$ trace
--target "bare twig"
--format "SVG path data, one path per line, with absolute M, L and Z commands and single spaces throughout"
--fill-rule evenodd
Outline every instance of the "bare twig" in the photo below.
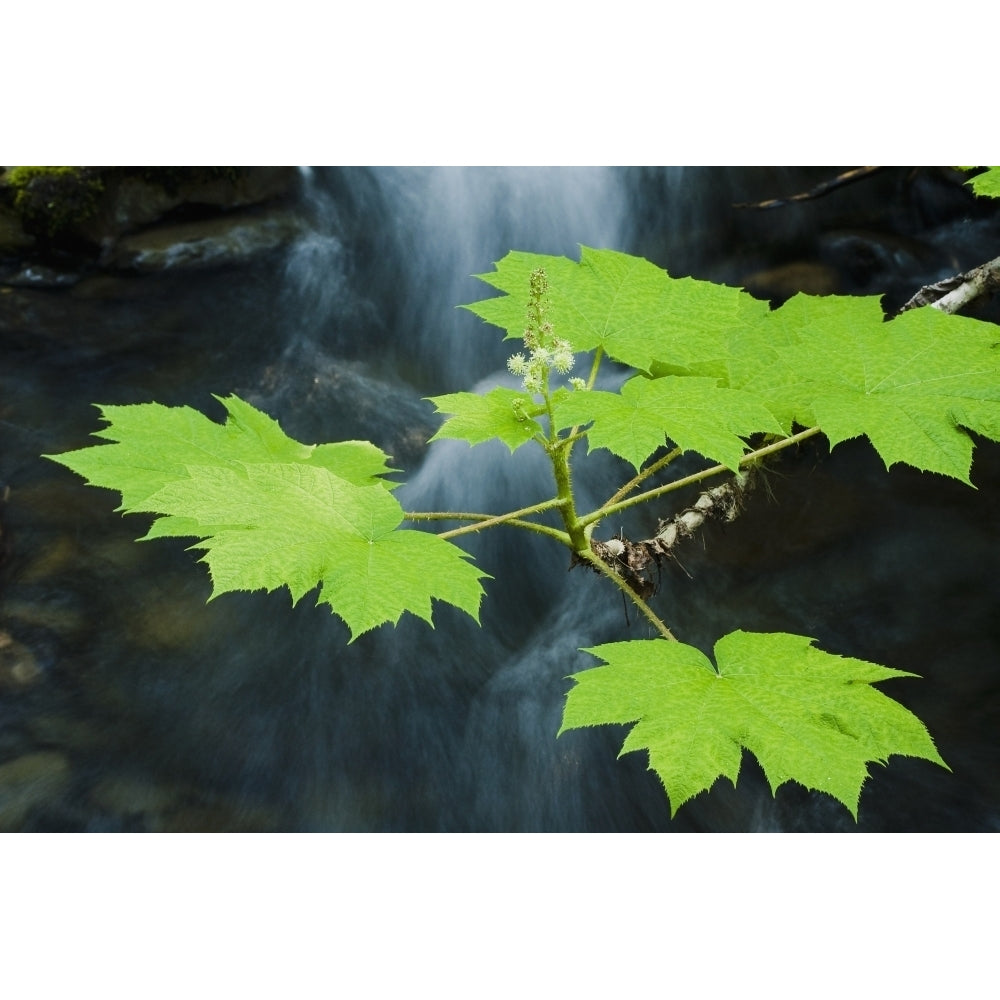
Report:
M 591 540 L 593 553 L 643 598 L 649 598 L 657 589 L 650 572 L 654 563 L 658 570 L 664 559 L 675 559 L 674 550 L 681 541 L 695 534 L 707 520 L 733 521 L 743 508 L 746 495 L 753 489 L 760 477 L 755 465 L 749 465 L 728 482 L 700 494 L 695 503 L 667 521 L 661 521 L 657 535 L 650 539 L 634 542 L 624 538 L 613 538 L 606 541 Z M 954 313 L 976 298 L 1000 292 L 1000 256 L 974 269 L 920 289 L 900 311 L 927 305 L 947 313 Z M 787 442 L 756 451 L 752 457 L 756 462 Z M 804 438 L 820 431 L 816 426 L 794 437 Z M 690 479 L 722 471 L 722 467 L 714 467 Z M 626 507 L 630 501 L 613 505 L 615 510 Z M 655 490 L 639 499 L 646 499 L 661 491 Z M 676 483 L 659 489 L 673 489 Z
M 659 571 L 664 560 L 677 560 L 674 551 L 681 541 L 694 535 L 709 520 L 734 521 L 743 509 L 746 497 L 762 478 L 757 464 L 773 453 L 822 431 L 816 426 L 744 456 L 741 470 L 728 482 L 700 494 L 695 503 L 666 521 L 660 521 L 656 535 L 649 539 L 633 542 L 623 536 L 603 541 L 590 539 L 590 553 L 573 557 L 572 565 L 584 564 L 611 577 L 646 612 L 645 601 L 657 592 Z M 928 304 L 946 313 L 955 313 L 973 299 L 1000 291 L 1000 256 L 973 270 L 922 288 L 899 312 Z M 726 470 L 722 466 L 716 466 L 628 500 L 619 499 L 634 488 L 651 472 L 675 456 L 672 452 L 668 458 L 630 482 L 602 507 L 581 519 L 582 524 L 598 522 L 609 514 Z M 853 179 L 858 179 L 879 168 L 862 168 Z M 816 190 L 795 198 L 816 196 Z M 653 578 L 653 565 L 657 568 L 657 582 Z M 758 207 L 771 207 L 764 203 Z
M 707 520 L 734 521 L 742 508 L 746 494 L 752 489 L 759 474 L 755 467 L 751 466 L 742 470 L 726 483 L 701 493 L 695 503 L 666 521 L 660 521 L 657 535 L 650 539 L 634 542 L 621 538 L 613 538 L 607 541 L 590 541 L 593 553 L 643 599 L 650 597 L 658 588 L 652 577 L 653 564 L 658 569 L 664 560 L 676 558 L 673 551 L 682 540 L 695 534 Z
M 954 314 L 974 299 L 995 294 L 1000 288 L 1000 256 L 986 263 L 969 271 L 923 287 L 900 308 L 900 313 L 911 309 L 929 305 L 945 313 Z
M 784 198 L 779 198 L 753 203 L 737 203 L 733 207 L 741 209 L 768 209 L 780 207 L 797 202 L 816 199 L 825 195 L 839 188 L 864 179 L 886 168 L 879 166 L 866 166 L 847 171 L 806 191 Z

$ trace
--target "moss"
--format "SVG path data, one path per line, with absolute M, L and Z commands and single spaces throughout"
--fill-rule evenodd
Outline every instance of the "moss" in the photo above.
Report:
M 93 218 L 97 213 L 105 187 L 101 168 L 89 167 L 68 167 L 16 166 L 0 175 L 4 198 L 14 210 L 26 232 L 43 237 L 56 237 Z
M 232 185 L 236 184 L 247 172 L 246 168 L 226 166 L 190 167 L 167 167 L 157 166 L 153 167 L 123 168 L 149 183 L 159 186 L 170 195 L 177 195 L 182 187 L 222 180 Z
M 116 214 L 121 208 L 118 200 L 124 181 L 137 179 L 159 189 L 171 198 L 179 199 L 178 212 L 195 211 L 205 214 L 214 206 L 224 206 L 227 187 L 236 193 L 251 170 L 242 167 L 44 166 L 19 166 L 0 169 L 0 210 L 7 208 L 7 221 L 42 253 L 92 253 L 95 246 L 120 235 L 121 221 Z M 215 189 L 203 205 L 198 194 Z M 140 223 L 147 224 L 153 217 L 140 213 Z M 136 209 L 127 199 L 125 213 Z

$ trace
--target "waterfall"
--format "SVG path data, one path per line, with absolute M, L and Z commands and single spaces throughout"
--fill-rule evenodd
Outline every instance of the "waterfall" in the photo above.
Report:
M 143 524 L 116 514 L 109 494 L 86 488 L 37 456 L 80 447 L 96 425 L 92 404 L 150 400 L 207 408 L 210 393 L 238 393 L 276 417 L 288 434 L 307 442 L 367 438 L 386 448 L 405 483 L 396 492 L 405 508 L 499 512 L 552 496 L 551 469 L 537 448 L 428 440 L 440 422 L 426 396 L 513 383 L 504 366 L 513 345 L 461 306 L 494 293 L 476 278 L 512 249 L 577 257 L 579 243 L 642 254 L 672 272 L 731 281 L 809 252 L 880 244 L 859 228 L 826 240 L 817 220 L 838 218 L 834 199 L 780 216 L 734 215 L 732 202 L 791 193 L 809 186 L 818 172 L 583 168 L 390 168 L 303 169 L 300 235 L 283 251 L 249 268 L 143 282 L 113 304 L 31 292 L 30 303 L 68 311 L 67 328 L 159 330 L 156 342 L 47 359 L 41 351 L 6 352 L 6 390 L 0 477 L 12 487 L 3 529 L 18 547 L 7 563 L 0 629 L 17 649 L 30 647 L 44 685 L 0 702 L 7 758 L 50 769 L 51 794 L 24 813 L 31 829 L 588 830 L 855 829 L 841 806 L 793 786 L 772 797 L 758 765 L 746 754 L 738 789 L 721 782 L 670 818 L 668 801 L 641 753 L 617 759 L 624 730 L 611 726 L 557 735 L 569 676 L 595 663 L 579 648 L 647 633 L 603 579 L 569 566 L 566 551 L 550 540 L 503 527 L 456 539 L 489 575 L 479 625 L 447 604 L 434 607 L 434 629 L 410 615 L 350 642 L 344 623 L 306 597 L 293 609 L 286 593 L 226 595 L 206 605 L 211 584 L 181 539 L 133 545 Z M 905 470 L 886 471 L 864 443 L 844 443 L 828 458 L 811 445 L 785 460 L 762 495 L 732 525 L 710 527 L 680 554 L 684 568 L 665 567 L 655 607 L 682 639 L 705 650 L 732 628 L 810 634 L 826 648 L 924 675 L 888 691 L 926 720 L 954 774 L 895 758 L 874 774 L 861 802 L 862 829 L 994 829 L 1000 821 L 992 663 L 997 647 L 995 603 L 998 448 L 980 441 L 973 473 L 979 492 Z M 573 479 L 584 506 L 602 503 L 622 481 L 622 462 L 576 448 Z M 898 212 L 886 223 L 879 206 L 897 204 L 888 180 L 867 202 L 852 194 L 852 221 L 866 214 L 894 237 Z M 641 508 L 606 527 L 646 538 L 667 510 Z M 951 245 L 959 229 L 926 232 L 913 222 L 905 238 Z M 909 287 L 940 276 L 917 271 L 894 276 Z M 984 218 L 978 239 L 997 235 Z
M 492 270 L 493 263 L 513 248 L 578 257 L 578 246 L 618 247 L 627 218 L 626 188 L 620 171 L 610 168 L 482 168 L 442 167 L 317 171 L 306 180 L 318 232 L 299 245 L 289 261 L 289 278 L 296 295 L 305 295 L 307 312 L 324 299 L 339 298 L 341 306 L 325 314 L 344 324 L 343 254 L 345 232 L 352 246 L 346 268 L 357 285 L 347 293 L 352 308 L 368 315 L 367 329 L 352 325 L 361 343 L 348 344 L 332 329 L 333 341 L 349 351 L 363 345 L 367 361 L 434 392 L 463 390 L 503 364 L 507 353 L 495 331 L 458 306 L 492 295 L 491 288 L 471 276 Z

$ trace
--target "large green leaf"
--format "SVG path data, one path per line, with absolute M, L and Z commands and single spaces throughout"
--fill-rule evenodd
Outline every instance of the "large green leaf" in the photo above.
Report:
M 556 418 L 559 429 L 593 422 L 587 435 L 590 448 L 606 448 L 629 462 L 638 470 L 646 458 L 669 439 L 685 450 L 691 450 L 735 470 L 747 449 L 742 437 L 760 431 L 780 433 L 782 428 L 758 399 L 748 393 L 718 386 L 716 378 L 666 376 L 655 379 L 637 376 L 624 384 L 620 393 L 595 391 L 570 393 L 556 406 Z
M 357 487 L 324 469 L 301 464 L 248 464 L 241 470 L 216 466 L 190 466 L 189 477 L 169 483 L 147 501 L 148 509 L 161 515 L 149 537 L 177 534 L 203 536 L 194 548 L 203 549 L 213 582 L 213 597 L 226 591 L 289 588 L 294 603 L 320 583 L 319 603 L 326 603 L 348 624 L 353 637 L 386 622 L 397 622 L 405 610 L 431 623 L 432 597 L 462 608 L 476 620 L 483 591 L 479 582 L 485 575 L 468 562 L 468 553 L 424 531 L 397 530 L 404 513 L 395 498 L 380 486 Z
M 448 542 L 422 531 L 398 530 L 404 512 L 378 475 L 385 471 L 385 455 L 367 441 L 304 446 L 284 436 L 277 424 L 234 396 L 223 401 L 231 417 L 224 427 L 186 407 L 170 408 L 155 404 L 101 408 L 111 426 L 97 433 L 118 443 L 93 446 L 52 458 L 86 477 L 90 483 L 122 492 L 122 511 L 159 514 L 145 537 L 195 537 L 211 573 L 214 597 L 227 591 L 289 588 L 294 602 L 319 585 L 319 603 L 327 603 L 348 625 L 354 637 L 385 622 L 397 622 L 405 610 L 431 623 L 432 598 L 451 603 L 477 619 L 485 574 L 470 564 L 468 554 Z
M 568 340 L 574 352 L 602 349 L 613 359 L 646 372 L 657 362 L 659 371 L 715 375 L 727 356 L 730 334 L 744 325 L 755 323 L 769 307 L 741 290 L 691 278 L 676 279 L 649 261 L 619 252 L 582 247 L 579 264 L 563 257 L 511 252 L 495 265 L 496 271 L 476 276 L 507 294 L 466 306 L 480 317 L 506 330 L 509 338 L 523 336 L 530 275 L 537 268 L 544 268 L 548 279 L 549 319 L 556 336 Z
M 771 314 L 754 334 L 759 347 L 770 341 L 767 365 L 753 359 L 758 350 L 741 356 L 748 364 L 731 363 L 731 384 L 762 396 L 776 414 L 807 426 L 819 424 L 832 445 L 865 434 L 889 467 L 897 462 L 948 475 L 969 483 L 973 444 L 966 428 L 993 439 L 1000 439 L 1000 337 L 994 324 L 946 314 L 931 308 L 913 309 L 886 323 L 876 297 L 813 297 L 799 294 Z
M 561 257 L 511 252 L 483 279 L 506 294 L 467 307 L 517 337 L 523 332 L 530 273 L 543 266 L 549 278 L 549 320 L 576 352 L 602 348 L 610 357 L 655 375 L 711 376 L 727 387 L 758 395 L 787 434 L 795 423 L 821 427 L 833 444 L 865 434 L 889 467 L 898 461 L 969 482 L 973 445 L 969 430 L 997 440 L 1000 435 L 1000 350 L 995 325 L 930 309 L 911 310 L 887 324 L 878 298 L 797 295 L 776 311 L 736 289 L 691 279 L 675 279 L 648 261 L 619 252 L 581 248 L 580 264 Z M 661 429 L 684 447 L 690 447 L 625 393 L 617 402 L 595 394 L 591 444 L 615 450 L 636 465 L 655 447 Z M 717 396 L 720 438 L 710 428 L 712 414 L 699 407 L 687 411 L 688 433 L 711 437 L 712 456 L 731 464 L 737 446 L 730 437 L 725 453 L 718 450 L 726 434 L 742 435 L 743 417 L 727 423 L 728 404 Z M 585 397 L 573 397 L 560 410 L 568 425 L 587 421 Z
M 877 681 L 914 675 L 856 659 L 838 657 L 816 649 L 811 638 L 783 633 L 763 634 L 736 631 L 719 640 L 714 649 L 718 669 L 695 647 L 659 639 L 611 643 L 586 650 L 607 663 L 572 676 L 575 684 L 568 694 L 561 730 L 606 724 L 635 724 L 625 739 L 621 753 L 647 749 L 651 768 L 661 777 L 674 814 L 681 805 L 723 776 L 736 783 L 744 747 L 759 759 L 773 793 L 788 780 L 828 793 L 843 803 L 856 819 L 861 786 L 868 776 L 867 762 L 885 763 L 891 754 L 920 757 L 946 767 L 922 723 L 906 709 L 870 686 Z
M 45 456 L 81 474 L 92 485 L 114 489 L 122 494 L 122 511 L 144 510 L 141 505 L 158 489 L 177 478 L 186 478 L 187 465 L 216 463 L 233 467 L 249 463 L 296 462 L 326 468 L 355 485 L 381 484 L 388 489 L 398 485 L 379 478 L 389 471 L 386 454 L 368 441 L 350 441 L 307 446 L 287 436 L 275 420 L 238 397 L 218 398 L 227 411 L 226 423 L 218 424 L 190 406 L 170 407 L 157 403 L 97 407 L 110 426 L 95 431 L 93 435 L 115 443 L 99 447 L 92 446 L 58 455 Z
M 1000 194 L 1000 167 L 990 166 L 983 172 L 973 177 L 965 182 L 977 196 L 999 198 Z M 969 170 L 977 168 L 965 167 L 960 169 Z
M 495 388 L 484 395 L 462 392 L 429 398 L 440 413 L 451 414 L 431 440 L 444 439 L 460 439 L 475 445 L 495 437 L 499 438 L 512 452 L 542 431 L 541 424 L 525 415 L 518 416 L 514 404 L 520 404 L 522 408 L 531 407 L 534 403 L 528 394 L 505 388 Z

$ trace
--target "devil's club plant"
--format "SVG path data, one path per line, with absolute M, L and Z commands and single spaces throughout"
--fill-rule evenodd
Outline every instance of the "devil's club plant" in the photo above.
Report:
M 735 517 L 759 466 L 770 455 L 820 433 L 833 445 L 866 435 L 888 466 L 899 462 L 971 483 L 972 432 L 1000 441 L 1000 338 L 994 325 L 922 307 L 886 323 L 877 298 L 796 296 L 776 310 L 737 289 L 689 278 L 675 279 L 648 261 L 609 250 L 582 248 L 580 260 L 512 251 L 481 279 L 503 293 L 466 307 L 519 342 L 507 365 L 522 387 L 433 397 L 445 420 L 433 439 L 500 440 L 510 449 L 540 447 L 553 467 L 553 496 L 502 515 L 447 511 L 404 512 L 393 496 L 387 456 L 368 441 L 305 446 L 287 437 L 273 420 L 234 396 L 222 400 L 228 419 L 221 426 L 188 407 L 168 408 L 155 403 L 99 408 L 107 426 L 94 433 L 110 442 L 51 457 L 97 485 L 121 492 L 123 512 L 156 515 L 146 538 L 192 536 L 212 577 L 212 598 L 229 591 L 289 588 L 294 602 L 314 589 L 357 637 L 410 611 L 431 624 L 433 601 L 445 601 L 478 618 L 484 574 L 452 540 L 466 533 L 501 526 L 540 533 L 570 549 L 573 561 L 600 573 L 636 606 L 659 637 L 607 644 L 586 650 L 604 663 L 573 675 L 561 730 L 606 724 L 634 724 L 621 751 L 646 750 L 674 811 L 723 775 L 736 782 L 744 747 L 757 756 L 773 791 L 789 779 L 836 797 L 855 816 L 868 764 L 904 754 L 946 766 L 921 721 L 871 685 L 911 674 L 819 650 L 810 637 L 733 631 L 716 641 L 714 657 L 678 641 L 652 606 L 652 567 L 670 559 L 675 545 L 709 516 Z M 609 515 L 713 478 L 722 479 L 649 540 L 597 539 L 593 533 Z M 580 511 L 572 480 L 572 455 L 577 445 L 610 450 L 635 472 L 600 508 Z M 616 393 L 594 388 L 606 359 L 634 371 Z M 685 451 L 706 459 L 701 471 L 652 486 Z M 468 522 L 438 534 L 401 525 L 438 520 Z M 534 519 L 552 509 L 561 514 L 561 529 Z

